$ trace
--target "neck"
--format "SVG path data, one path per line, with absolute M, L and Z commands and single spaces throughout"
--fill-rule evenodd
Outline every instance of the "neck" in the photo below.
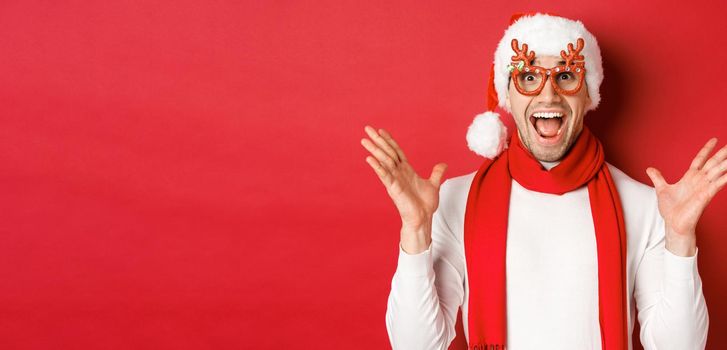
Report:
M 552 162 L 543 161 L 539 160 L 539 161 L 544 168 L 548 170 L 549 170 L 554 167 L 560 163 L 560 160 Z

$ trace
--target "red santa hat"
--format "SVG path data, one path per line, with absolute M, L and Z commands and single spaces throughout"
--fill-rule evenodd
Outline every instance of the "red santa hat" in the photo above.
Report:
M 582 22 L 544 13 L 517 13 L 510 19 L 510 25 L 506 30 L 496 49 L 488 83 L 488 111 L 476 116 L 468 129 L 466 137 L 469 149 L 484 157 L 494 159 L 507 147 L 507 131 L 498 114 L 494 110 L 498 106 L 511 113 L 505 103 L 508 92 L 510 73 L 508 69 L 513 55 L 511 44 L 512 39 L 516 39 L 521 43 L 527 43 L 529 49 L 537 55 L 547 55 L 560 56 L 560 52 L 565 49 L 569 43 L 576 43 L 578 38 L 583 38 L 585 44 L 581 53 L 584 57 L 586 73 L 585 79 L 589 96 L 592 102 L 586 111 L 595 109 L 600 101 L 599 89 L 603 78 L 603 72 L 601 54 L 596 38 L 586 29 Z

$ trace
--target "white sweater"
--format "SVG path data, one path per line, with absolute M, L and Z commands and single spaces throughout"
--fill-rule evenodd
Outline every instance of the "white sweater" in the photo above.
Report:
M 598 303 L 598 278 L 597 251 L 587 186 L 562 195 L 529 191 L 513 180 L 512 185 L 506 250 L 507 350 L 556 349 L 601 349 Z M 697 265 L 698 250 L 693 257 L 680 257 L 665 249 L 665 225 L 659 213 L 654 189 L 632 179 L 607 162 L 621 199 L 627 235 L 627 271 L 629 342 L 630 350 L 636 307 L 641 328 L 640 340 L 646 350 L 705 349 L 709 319 Z M 458 308 L 462 307 L 464 332 L 467 337 L 468 287 L 463 238 L 463 225 L 467 196 L 475 172 L 449 179 L 440 186 L 440 205 L 433 217 L 432 244 L 425 252 L 409 255 L 399 247 L 398 266 L 393 278 L 386 313 L 386 325 L 393 349 L 447 349 L 455 335 L 455 325 Z M 543 163 L 548 168 L 556 165 Z

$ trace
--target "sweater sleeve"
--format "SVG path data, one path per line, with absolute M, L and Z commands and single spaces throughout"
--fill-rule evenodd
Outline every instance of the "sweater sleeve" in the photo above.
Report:
M 398 265 L 392 280 L 386 314 L 386 325 L 392 349 L 446 349 L 454 338 L 457 312 L 463 301 L 464 289 L 463 271 L 464 261 L 459 253 L 460 243 L 452 232 L 445 219 L 449 204 L 444 183 L 440 188 L 440 206 L 434 214 L 432 224 L 432 243 L 427 250 L 418 254 L 408 254 L 399 246 Z
M 654 218 L 647 248 L 636 273 L 634 296 L 638 310 L 638 317 L 641 328 L 640 340 L 645 350 L 694 349 L 705 349 L 709 320 L 706 303 L 702 290 L 702 284 L 697 267 L 698 247 L 694 256 L 688 257 L 677 256 L 665 248 L 665 225 L 663 219 L 657 211 Z

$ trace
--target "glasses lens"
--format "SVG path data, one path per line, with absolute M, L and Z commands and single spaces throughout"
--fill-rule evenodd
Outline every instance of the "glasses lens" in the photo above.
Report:
M 572 91 L 576 89 L 582 76 L 580 73 L 576 73 L 571 71 L 567 71 L 563 72 L 559 72 L 553 77 L 558 86 L 563 90 L 568 91 Z
M 522 89 L 529 92 L 534 91 L 538 89 L 542 82 L 542 76 L 540 73 L 526 72 L 522 72 L 516 76 L 518 77 L 514 80 L 519 86 Z

